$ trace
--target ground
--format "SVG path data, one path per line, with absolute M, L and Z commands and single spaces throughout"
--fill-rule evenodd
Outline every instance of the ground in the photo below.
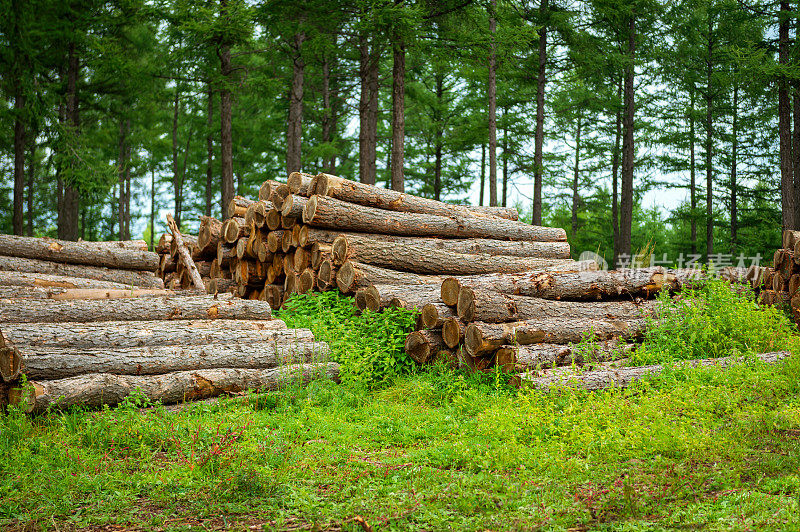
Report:
M 512 389 L 502 374 L 470 375 L 439 366 L 420 372 L 405 372 L 377 385 L 350 378 L 341 384 L 317 382 L 304 389 L 294 385 L 276 394 L 248 394 L 173 408 L 141 404 L 135 398 L 118 407 L 95 411 L 74 411 L 31 418 L 13 411 L 0 418 L 0 527 L 10 530 L 171 530 L 175 529 L 308 530 L 796 530 L 800 528 L 800 346 L 792 332 L 788 346 L 794 356 L 774 367 L 750 360 L 731 369 L 675 369 L 628 389 L 590 393 L 569 389 L 546 393 Z

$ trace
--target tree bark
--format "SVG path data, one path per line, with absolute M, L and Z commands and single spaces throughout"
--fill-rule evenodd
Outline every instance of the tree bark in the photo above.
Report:
M 730 253 L 735 256 L 738 245 L 738 226 L 737 191 L 737 168 L 738 146 L 738 83 L 735 83 L 733 97 L 733 110 L 731 145 L 731 163 L 730 220 L 731 242 Z
M 562 366 L 574 364 L 580 365 L 592 362 L 605 362 L 626 356 L 633 346 L 617 340 L 610 340 L 597 343 L 586 352 L 571 345 L 540 343 L 542 344 L 502 346 L 495 354 L 495 364 L 503 368 L 505 372 L 513 373 L 551 368 L 555 366 Z
M 393 46 L 393 76 L 392 99 L 392 136 L 391 159 L 391 187 L 393 191 L 404 192 L 404 151 L 405 129 L 404 103 L 405 89 L 405 44 L 400 36 L 396 36 Z
M 365 239 L 400 244 L 409 244 L 462 254 L 475 254 L 500 255 L 549 259 L 568 259 L 570 255 L 570 245 L 566 242 L 505 241 L 501 240 L 472 238 L 468 239 L 455 239 L 411 237 L 370 233 L 357 233 L 325 230 L 305 226 L 297 245 L 304 246 L 312 243 L 331 244 L 341 235 L 354 242 Z
M 781 188 L 782 221 L 783 229 L 798 229 L 795 218 L 796 202 L 794 186 L 792 163 L 791 126 L 791 112 L 789 99 L 788 80 L 786 74 L 780 72 L 778 83 L 778 121 Z M 789 31 L 792 18 L 789 14 L 791 10 L 789 1 L 781 1 L 779 7 L 779 29 L 778 33 L 779 47 L 779 64 L 784 68 L 788 67 L 790 60 L 790 52 Z
M 496 45 L 495 41 L 496 27 L 496 6 L 497 0 L 490 0 L 489 21 L 491 37 L 491 50 L 489 58 L 488 79 L 487 95 L 489 108 L 488 113 L 489 145 L 489 177 L 490 199 L 490 206 L 498 206 L 497 185 L 497 167 L 496 152 L 497 148 L 496 127 Z
M 294 35 L 292 46 L 293 53 L 292 58 L 292 81 L 289 96 L 289 105 L 287 139 L 286 173 L 287 177 L 293 172 L 300 172 L 302 165 L 302 123 L 303 107 L 304 73 L 305 64 L 302 54 L 302 46 L 306 36 L 304 32 L 299 32 Z
M 441 302 L 435 300 L 422 305 L 421 318 L 421 323 L 424 328 L 428 329 L 443 328 L 445 320 L 457 317 L 456 313 L 448 306 Z
M 226 394 L 255 390 L 261 392 L 274 390 L 299 382 L 306 383 L 314 379 L 326 378 L 338 380 L 339 365 L 332 362 L 318 364 L 291 365 L 272 369 L 217 369 L 176 372 L 157 376 L 126 376 L 106 374 L 93 374 L 50 381 L 31 381 L 31 389 L 26 390 L 12 389 L 9 393 L 10 403 L 19 405 L 25 410 L 31 412 L 43 412 L 50 408 L 61 409 L 76 405 L 95 407 L 118 404 L 134 392 L 142 394 L 150 401 L 166 404 L 210 398 Z
M 708 14 L 708 35 L 706 69 L 707 84 L 705 96 L 706 104 L 706 122 L 705 126 L 706 132 L 705 153 L 706 165 L 706 259 L 710 261 L 713 251 L 713 138 L 714 133 L 713 114 L 714 95 L 713 90 L 713 55 L 715 42 L 713 36 L 713 17 Z
M 312 226 L 360 232 L 372 232 L 404 235 L 471 238 L 485 238 L 542 241 L 566 241 L 566 235 L 563 229 L 535 226 L 495 217 L 466 216 L 453 218 L 441 216 L 406 212 L 395 212 L 343 202 L 329 197 L 315 195 L 308 200 L 303 215 L 303 222 Z
M 0 255 L 0 271 L 23 272 L 27 273 L 59 275 L 69 277 L 77 277 L 119 283 L 123 285 L 150 288 L 162 288 L 164 283 L 149 271 L 124 270 L 90 266 L 69 264 L 33 259 L 5 256 Z
M 444 320 L 442 324 L 442 336 L 445 344 L 449 347 L 453 349 L 457 348 L 459 344 L 463 341 L 466 329 L 466 325 L 461 320 L 454 316 Z
M 572 186 L 571 224 L 572 237 L 575 238 L 577 236 L 578 224 L 578 208 L 580 200 L 579 193 L 580 158 L 582 118 L 579 114 L 577 118 L 577 122 L 575 142 L 575 151 Z
M 231 54 L 230 45 L 221 41 L 218 51 L 220 62 L 220 71 L 222 78 L 222 86 L 220 90 L 220 123 L 221 161 L 221 206 L 223 211 L 234 195 L 234 185 L 232 151 L 233 144 L 232 137 L 232 98 L 231 91 L 232 75 Z M 220 14 L 222 18 L 227 18 L 227 8 L 228 0 L 220 0 Z
M 364 306 L 358 306 L 362 310 L 368 309 L 377 312 L 383 308 L 391 307 L 392 300 L 396 298 L 402 302 L 400 306 L 404 308 L 416 308 L 421 310 L 424 305 L 438 299 L 438 289 L 435 284 L 423 285 L 398 285 L 374 284 L 359 290 L 363 296 L 359 302 Z
M 68 302 L 46 301 L 0 301 L 0 322 L 19 323 L 53 322 L 128 321 L 206 319 L 242 319 L 265 320 L 271 319 L 271 311 L 268 305 L 262 302 L 233 299 L 228 295 L 215 296 L 196 296 L 176 298 L 161 298 L 155 297 L 123 299 L 116 301 L 113 306 L 103 301 L 72 301 Z
M 622 321 L 599 319 L 573 319 L 569 320 L 546 318 L 506 323 L 494 324 L 479 322 L 471 323 L 466 327 L 464 345 L 467 352 L 473 356 L 491 353 L 508 344 L 528 345 L 541 343 L 560 344 L 578 343 L 588 335 L 593 335 L 597 340 L 626 339 L 633 338 L 643 333 L 646 322 L 642 319 L 638 320 Z
M 472 288 L 464 286 L 460 289 L 457 309 L 459 318 L 466 322 L 478 322 L 497 323 L 533 319 L 559 319 L 563 320 L 580 319 L 639 319 L 653 315 L 657 307 L 657 302 L 653 300 L 638 302 L 624 301 L 602 302 L 585 302 L 549 300 L 535 297 L 503 294 L 490 289 L 479 287 Z
M 108 289 L 124 289 L 131 290 L 131 286 L 115 282 L 94 279 L 37 273 L 32 273 L 13 271 L 0 271 L 0 285 L 17 286 L 25 286 L 46 288 L 50 287 L 57 288 Z
M 358 288 L 363 288 L 373 284 L 400 285 L 438 285 L 442 282 L 442 278 L 438 276 L 426 276 L 386 269 L 370 265 L 346 261 L 336 272 L 336 284 L 340 291 L 346 294 L 355 292 Z M 320 269 L 320 277 L 322 269 L 325 265 L 325 260 Z
M 435 88 L 437 104 L 433 111 L 434 133 L 435 138 L 434 143 L 434 181 L 433 185 L 434 193 L 434 200 L 441 201 L 442 185 L 442 171 L 444 122 L 441 111 L 444 105 L 444 74 L 441 70 L 437 69 L 434 75 L 435 79 Z
M 689 113 L 690 135 L 689 143 L 690 147 L 690 205 L 691 209 L 690 222 L 690 230 L 691 254 L 697 254 L 697 228 L 696 211 L 697 207 L 696 180 L 696 165 L 695 142 L 696 135 L 695 126 L 694 108 L 695 104 L 695 96 L 693 86 L 690 90 L 690 108 Z
M 364 34 L 360 39 L 359 51 L 360 55 L 359 62 L 359 75 L 361 88 L 359 106 L 360 129 L 359 138 L 359 175 L 361 183 L 375 184 L 377 169 L 376 165 L 377 125 L 379 61 L 379 47 L 374 41 L 370 44 Z
M 616 113 L 614 150 L 612 156 L 612 206 L 611 213 L 612 217 L 613 247 L 613 253 L 612 268 L 616 268 L 619 263 L 620 234 L 619 201 L 619 179 L 620 153 L 620 144 L 622 137 L 622 109 L 618 108 Z M 618 83 L 617 97 L 621 102 L 622 98 L 622 78 L 619 78 Z
M 213 164 L 214 144 L 213 125 L 214 103 L 214 91 L 210 80 L 207 84 L 207 103 L 206 130 L 206 173 L 205 196 L 205 216 L 212 216 L 213 196 L 214 185 L 213 174 Z
M 486 289 L 510 295 L 520 295 L 545 299 L 570 300 L 630 299 L 636 297 L 648 298 L 663 289 L 671 290 L 680 288 L 687 280 L 687 270 L 668 270 L 661 267 L 642 269 L 558 272 L 524 272 L 517 274 L 494 273 L 489 275 L 458 279 L 459 290 L 464 287 Z M 452 301 L 452 297 L 445 294 L 446 286 L 443 282 L 442 291 L 442 300 Z
M 636 29 L 635 17 L 631 15 L 628 21 L 628 38 L 627 61 L 625 67 L 624 93 L 623 134 L 622 169 L 621 178 L 620 246 L 619 253 L 630 257 L 632 244 L 631 238 L 633 214 L 633 187 L 635 156 L 634 140 L 635 112 L 635 89 L 634 85 L 635 69 Z
M 543 376 L 524 376 L 521 385 L 543 391 L 550 391 L 566 387 L 583 389 L 589 391 L 594 391 L 611 387 L 624 388 L 641 379 L 658 375 L 666 368 L 662 365 L 653 365 L 649 366 L 613 368 L 579 373 L 568 371 L 553 371 Z M 713 367 L 726 368 L 736 364 L 747 362 L 742 357 L 726 357 L 722 358 L 701 359 L 685 361 L 677 364 L 682 367 Z M 758 359 L 762 363 L 773 364 L 778 363 L 789 356 L 789 352 L 775 352 L 756 355 Z
M 299 172 L 293 172 L 289 174 L 286 185 L 287 185 L 291 194 L 307 197 L 310 195 L 310 189 L 314 176 L 315 175 Z
M 15 82 L 14 125 L 13 148 L 14 154 L 13 175 L 14 173 L 13 189 L 13 204 L 12 223 L 13 233 L 16 235 L 23 235 L 23 213 L 24 199 L 26 138 L 25 123 L 23 115 L 25 112 L 25 98 L 23 93 L 22 80 L 18 78 Z
M 479 202 L 479 206 L 484 206 L 485 177 L 486 157 L 486 144 L 482 142 L 481 148 L 482 152 L 481 161 L 481 174 Z M 536 225 L 541 225 L 539 224 L 533 224 Z
M 4 324 L 0 330 L 0 347 L 11 346 L 38 346 L 77 349 L 90 348 L 122 348 L 152 346 L 226 344 L 261 342 L 293 343 L 314 341 L 313 334 L 308 329 L 288 329 L 283 321 L 277 319 L 266 321 L 234 320 L 184 320 L 179 323 L 159 321 L 143 321 L 139 322 L 119 321 L 92 323 L 36 323 Z
M 194 286 L 199 289 L 204 289 L 205 286 L 201 276 L 191 256 L 190 248 L 184 242 L 177 225 L 172 217 L 168 213 L 167 219 L 173 238 L 172 242 L 175 242 L 182 263 L 188 272 Z
M 21 237 L 6 235 L 0 235 L 0 254 L 8 256 L 55 261 L 69 263 L 125 269 L 155 271 L 159 262 L 158 255 L 145 251 L 137 251 L 108 246 L 102 247 L 86 242 L 74 242 L 59 240 L 30 237 Z
M 532 225 L 542 225 L 542 205 L 543 169 L 544 120 L 545 95 L 547 56 L 547 25 L 544 19 L 549 15 L 549 0 L 541 0 L 539 9 L 540 21 L 544 23 L 539 30 L 536 105 L 536 119 L 534 143 L 534 192 L 532 212 Z
M 570 259 L 547 259 L 501 256 L 461 254 L 409 243 L 384 242 L 368 238 L 347 237 L 341 236 L 331 245 L 334 264 L 341 265 L 348 259 L 401 271 L 434 275 L 473 275 L 500 272 L 518 272 L 552 267 L 569 268 L 575 263 Z
M 487 207 L 451 204 L 353 181 L 327 174 L 320 174 L 314 178 L 309 190 L 310 194 L 330 197 L 354 204 L 394 211 L 433 214 L 440 216 L 475 216 L 497 218 L 502 218 L 514 221 L 518 220 L 517 209 L 504 207 Z

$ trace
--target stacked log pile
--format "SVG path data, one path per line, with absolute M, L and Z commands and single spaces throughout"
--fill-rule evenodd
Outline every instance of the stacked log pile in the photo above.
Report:
M 286 383 L 326 376 L 338 378 L 338 365 L 329 361 L 327 344 L 316 342 L 310 330 L 286 328 L 285 322 L 272 318 L 270 306 L 265 302 L 240 300 L 228 294 L 219 296 L 145 297 L 122 299 L 111 304 L 105 301 L 43 301 L 23 299 L 0 300 L 0 401 L 18 405 L 29 413 L 76 405 L 93 406 L 117 404 L 133 393 L 140 393 L 152 401 L 175 403 L 256 389 L 272 390 Z M 19 385 L 23 377 L 27 384 Z
M 81 241 L 75 242 L 43 238 L 0 235 L 0 298 L 47 298 L 70 299 L 128 297 L 139 295 L 165 294 L 162 279 L 155 275 L 159 259 L 158 254 L 147 251 L 147 244 L 143 241 L 94 242 Z
M 786 230 L 782 236 L 782 248 L 777 249 L 773 256 L 773 267 L 751 266 L 747 272 L 747 279 L 751 285 L 758 293 L 759 304 L 763 305 L 776 306 L 791 312 L 797 324 L 800 325 L 800 231 Z

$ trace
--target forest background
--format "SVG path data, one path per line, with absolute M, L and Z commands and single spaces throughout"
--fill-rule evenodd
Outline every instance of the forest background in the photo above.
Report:
M 745 265 L 779 247 L 781 228 L 800 228 L 800 92 L 798 6 L 790 2 L 729 0 L 539 0 L 355 0 L 244 1 L 240 0 L 1 0 L 0 7 L 0 232 L 87 240 L 140 238 L 164 231 L 163 214 L 168 211 L 188 230 L 196 228 L 199 214 L 218 216 L 233 194 L 254 197 L 264 179 L 284 179 L 290 171 L 325 172 L 445 201 L 517 206 L 527 222 L 566 228 L 574 254 L 593 250 L 615 265 L 646 248 L 660 263 L 679 264 L 692 259 Z

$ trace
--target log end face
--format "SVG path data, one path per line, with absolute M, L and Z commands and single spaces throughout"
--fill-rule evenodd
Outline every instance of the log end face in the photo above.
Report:
M 338 271 L 336 277 L 336 283 L 339 289 L 344 293 L 351 293 L 355 282 L 356 273 L 354 267 L 350 261 L 346 261 Z
M 430 356 L 430 346 L 425 337 L 420 331 L 416 331 L 409 334 L 406 339 L 405 346 L 405 351 L 413 360 L 419 364 L 423 364 Z
M 294 196 L 290 194 L 284 200 L 281 208 L 281 212 L 282 216 L 287 216 L 291 213 L 294 203 Z
M 303 223 L 312 223 L 314 219 L 316 213 L 318 197 L 317 195 L 312 195 L 306 203 L 306 204 L 303 210 L 303 215 L 302 217 Z
M 457 306 L 460 288 L 460 284 L 458 280 L 452 277 L 448 277 L 442 282 L 440 296 L 445 305 L 452 307 Z
M 0 347 L 0 381 L 10 382 L 18 379 L 20 374 L 22 361 L 21 356 L 17 349 L 12 346 L 8 346 L 4 347 Z
M 309 191 L 312 194 L 324 196 L 328 195 L 329 189 L 329 178 L 328 174 L 320 173 L 312 181 Z
M 438 308 L 434 305 L 429 303 L 422 306 L 421 317 L 421 321 L 424 328 L 428 329 L 435 328 L 439 323 L 439 313 Z
M 347 258 L 348 248 L 348 242 L 345 236 L 340 235 L 334 239 L 331 248 L 332 255 L 334 264 L 340 265 L 344 263 Z
M 466 325 L 464 336 L 464 347 L 468 354 L 475 356 L 483 351 L 483 336 L 480 330 L 473 324 Z
M 474 321 L 475 313 L 475 298 L 474 291 L 468 287 L 460 287 L 457 305 L 457 315 L 466 323 Z
M 444 321 L 442 327 L 442 336 L 445 344 L 450 348 L 455 349 L 461 341 L 462 330 L 456 318 L 449 318 Z

